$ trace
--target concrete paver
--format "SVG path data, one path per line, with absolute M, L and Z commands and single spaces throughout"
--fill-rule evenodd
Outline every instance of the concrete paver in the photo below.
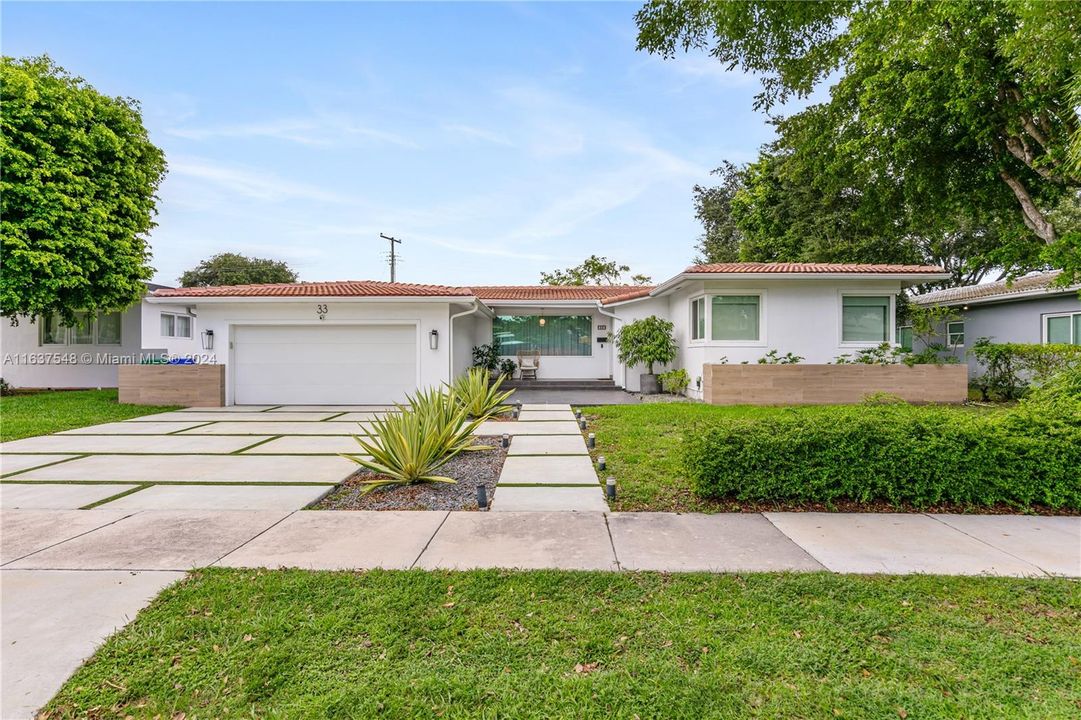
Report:
M 1081 578 L 1081 517 L 1058 517 L 1003 515 L 961 515 L 937 514 L 932 517 L 970 536 L 995 547 L 1036 566 L 1050 574 Z
M 342 435 L 338 436 L 285 436 L 254 447 L 241 453 L 242 455 L 273 454 L 337 455 L 341 453 L 352 454 L 361 454 L 361 448 L 352 436 Z
M 225 413 L 214 411 L 208 411 L 198 412 L 190 410 L 183 410 L 142 416 L 123 421 L 129 423 L 172 421 L 185 421 L 190 420 L 203 422 L 225 420 L 233 422 L 252 421 L 268 421 L 267 412 L 233 412 Z M 304 413 L 275 413 L 274 419 L 280 421 L 317 422 L 333 416 L 336 413 L 326 412 L 308 412 Z
M 10 483 L 0 484 L 0 508 L 9 509 L 36 509 L 75 510 L 98 501 L 136 487 L 134 485 L 84 484 Z
M 512 401 L 527 404 L 568 404 L 578 407 L 594 405 L 608 405 L 637 404 L 641 402 L 639 396 L 616 388 L 610 389 L 585 390 L 579 389 L 559 390 L 549 389 L 519 388 L 512 397 Z
M 192 421 L 182 422 L 178 421 L 160 422 L 161 421 L 136 423 L 125 421 L 95 425 L 64 431 L 56 435 L 164 435 L 189 429 L 206 423 L 202 421 Z
M 588 455 L 588 451 L 581 437 L 577 435 L 520 435 L 512 438 L 508 452 L 509 456 L 522 455 Z
M 199 485 L 161 485 L 153 486 L 123 497 L 101 506 L 109 509 L 147 510 L 299 510 L 321 497 L 329 488 L 325 486 L 262 486 L 250 484 L 205 486 Z
M 259 422 L 253 421 L 239 422 L 222 421 L 193 428 L 182 433 L 187 436 L 202 435 L 344 435 L 368 434 L 368 427 L 366 423 L 274 421 Z
M 1042 574 L 1039 568 L 980 542 L 925 515 L 917 514 L 765 513 L 766 517 L 785 534 L 831 571 L 850 573 L 940 573 L 960 575 L 992 575 L 1029 576 Z
M 131 514 L 125 511 L 97 509 L 85 511 L 73 510 L 6 510 L 0 511 L 0 534 L 2 538 L 0 545 L 0 562 L 5 564 L 22 557 L 118 521 Z
M 519 408 L 523 411 L 531 411 L 535 410 L 540 411 L 552 411 L 557 410 L 572 411 L 571 405 L 564 403 L 522 403 Z
M 446 516 L 446 512 L 374 512 L 307 511 L 296 513 L 246 545 L 225 557 L 219 564 L 232 567 L 295 567 L 311 569 L 368 569 L 372 568 L 405 569 L 412 565 Z
M 550 456 L 507 456 L 498 481 L 498 486 L 517 484 L 582 485 L 597 488 L 599 483 L 592 461 L 588 455 L 565 456 L 554 455 Z
M 119 453 L 148 454 L 177 453 L 228 454 L 270 437 L 266 436 L 223 437 L 170 435 L 161 436 L 151 435 L 117 435 L 103 436 L 81 435 L 45 435 L 0 444 L 0 453 L 38 453 L 42 452 L 85 453 Z
M 504 434 L 517 435 L 580 435 L 580 430 L 577 424 L 573 422 L 524 422 L 502 421 L 487 421 L 480 424 L 474 434 L 481 435 L 500 435 Z
M 560 421 L 575 422 L 575 415 L 568 409 L 566 410 L 522 410 L 518 418 L 520 422 L 541 421 Z
M 17 477 L 28 480 L 65 481 L 209 482 L 224 483 L 233 482 L 250 483 L 337 483 L 356 470 L 356 465 L 347 459 L 338 457 L 324 457 L 224 455 L 168 455 L 152 456 L 101 455 L 82 458 L 26 472 Z
M 632 570 L 734 572 L 785 571 L 805 571 L 824 570 L 823 566 L 759 514 L 719 514 L 715 515 L 656 513 L 615 513 L 608 516 L 612 541 L 621 568 Z
M 546 511 L 567 511 L 604 512 L 609 510 L 599 485 L 594 487 L 498 487 L 493 497 L 491 511 L 496 512 Z
M 387 414 L 385 411 L 366 411 L 362 412 L 348 412 L 339 416 L 331 418 L 328 422 L 356 422 L 369 421 L 383 417 Z
M 534 512 L 516 513 L 451 512 L 418 561 L 417 566 L 429 569 L 514 568 L 528 569 L 547 568 L 593 570 L 616 570 L 616 565 L 603 514 L 599 513 Z
M 122 569 L 135 570 L 185 570 L 209 565 L 267 529 L 290 513 L 281 511 L 155 511 L 138 512 L 114 523 L 23 558 L 6 567 L 17 569 L 58 569 L 81 570 Z
M 77 668 L 115 630 L 124 626 L 164 587 L 182 578 L 184 573 L 111 571 L 103 572 L 2 570 L 0 574 L 0 610 L 4 648 L 2 656 L 3 671 L 0 675 L 0 716 L 6 720 L 32 718 Z
M 278 406 L 266 405 L 234 405 L 230 406 L 206 407 L 196 406 L 181 408 L 179 412 L 214 413 L 247 413 L 267 411 Z
M 49 464 L 71 459 L 78 454 L 62 454 L 23 456 L 2 454 L 0 458 L 0 475 L 6 475 Z M 12 443 L 4 443 L 8 445 Z

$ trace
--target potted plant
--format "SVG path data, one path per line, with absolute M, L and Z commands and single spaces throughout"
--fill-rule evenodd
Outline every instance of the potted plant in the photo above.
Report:
M 647 394 L 655 394 L 659 392 L 658 378 L 654 373 L 654 364 L 667 364 L 674 360 L 677 354 L 677 344 L 672 334 L 674 326 L 672 322 L 654 316 L 650 316 L 630 323 L 620 328 L 614 336 L 619 351 L 618 360 L 628 366 L 644 364 L 648 372 L 640 376 L 640 392 Z

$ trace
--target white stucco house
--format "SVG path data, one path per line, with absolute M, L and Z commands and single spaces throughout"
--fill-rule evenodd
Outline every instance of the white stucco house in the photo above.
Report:
M 116 366 L 10 365 L 7 353 L 112 349 L 121 354 L 156 349 L 226 365 L 226 404 L 366 404 L 398 401 L 414 389 L 448 382 L 472 365 L 472 347 L 493 342 L 510 358 L 520 350 L 540 352 L 539 379 L 611 379 L 616 386 L 637 392 L 643 368 L 622 366 L 611 338 L 623 324 L 652 315 L 672 320 L 680 354 L 672 366 L 685 368 L 691 378 L 690 395 L 695 396 L 704 363 L 753 363 L 771 350 L 799 355 L 808 363 L 827 363 L 842 354 L 896 340 L 895 301 L 904 286 L 948 277 L 940 268 L 927 266 L 765 263 L 694 265 L 657 286 L 453 286 L 365 281 L 346 281 L 194 288 L 156 288 L 122 317 L 119 343 L 110 329 L 118 321 L 99 319 L 92 337 L 69 329 L 54 337 L 43 322 L 3 328 L 5 380 L 15 387 L 115 387 Z

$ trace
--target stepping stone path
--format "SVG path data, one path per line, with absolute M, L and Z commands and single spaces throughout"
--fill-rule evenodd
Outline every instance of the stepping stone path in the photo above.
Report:
M 524 404 L 521 409 L 517 423 L 491 423 L 491 425 L 507 425 L 506 429 L 492 428 L 493 434 L 507 433 L 512 436 L 509 453 L 501 472 L 491 506 L 492 512 L 535 511 L 567 511 L 606 512 L 608 508 L 592 462 L 569 405 L 555 404 Z

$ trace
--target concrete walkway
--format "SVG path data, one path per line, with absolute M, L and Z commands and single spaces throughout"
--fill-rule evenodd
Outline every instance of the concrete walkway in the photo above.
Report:
M 565 404 L 522 404 L 507 457 L 498 480 L 491 507 L 492 512 L 541 511 L 603 512 L 608 509 L 594 467 L 570 406 Z M 509 423 L 489 423 L 495 425 Z

